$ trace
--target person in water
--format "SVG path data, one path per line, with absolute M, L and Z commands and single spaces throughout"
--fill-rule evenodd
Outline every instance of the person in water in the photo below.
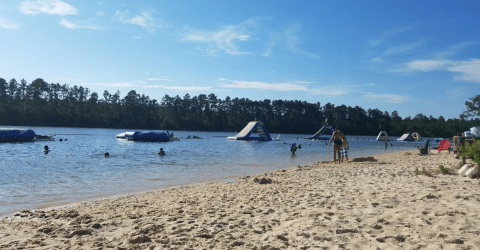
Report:
M 341 150 L 342 146 L 347 146 L 345 147 L 349 148 L 347 139 L 346 139 L 344 134 L 339 130 L 336 130 L 332 135 L 332 136 L 328 144 L 329 147 L 332 141 L 334 142 L 333 149 L 333 155 L 334 163 L 336 163 L 337 155 L 338 157 L 338 161 L 340 164 L 341 158 Z
M 46 154 L 48 154 L 49 150 L 50 152 L 48 145 L 45 145 L 44 147 L 44 151 L 42 151 Z
M 104 156 L 106 157 L 110 156 L 108 152 L 104 153 Z
M 297 147 L 296 143 L 293 143 L 291 146 L 290 150 L 293 156 L 294 154 L 295 156 L 295 153 L 298 147 Z
M 387 149 L 388 145 L 388 138 L 386 138 L 384 143 L 385 145 L 385 149 Z
M 164 152 L 163 148 L 160 148 L 159 153 L 158 151 L 158 155 L 162 155 L 160 156 L 166 155 L 165 150 Z

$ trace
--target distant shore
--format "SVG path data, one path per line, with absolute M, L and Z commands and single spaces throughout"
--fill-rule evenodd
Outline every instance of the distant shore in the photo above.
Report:
M 357 249 L 405 249 L 428 246 L 433 249 L 449 249 L 458 246 L 470 248 L 480 245 L 480 216 L 477 211 L 480 206 L 480 180 L 461 177 L 455 174 L 461 160 L 455 159 L 453 154 L 431 150 L 431 155 L 419 156 L 417 149 L 376 155 L 374 161 L 334 163 L 324 162 L 239 178 L 237 182 L 214 182 L 189 185 L 144 193 L 84 202 L 60 208 L 19 212 L 20 218 L 0 218 L 0 249 L 34 248 L 39 249 L 62 248 L 87 249 L 111 248 L 116 249 L 232 249 L 307 249 L 311 247 L 339 247 Z M 452 174 L 442 174 L 439 169 L 441 164 Z

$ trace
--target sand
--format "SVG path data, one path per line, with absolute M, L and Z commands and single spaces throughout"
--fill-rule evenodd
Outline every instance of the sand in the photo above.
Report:
M 431 155 L 419 156 L 417 151 L 402 151 L 374 156 L 375 161 L 334 163 L 324 162 L 240 178 L 237 182 L 217 182 L 197 184 L 139 194 L 89 201 L 66 207 L 16 213 L 23 218 L 5 218 L 0 220 L 0 249 L 258 249 L 480 249 L 480 180 L 457 176 L 456 172 L 461 161 L 454 158 L 453 153 L 432 151 Z M 441 164 L 454 174 L 442 174 L 439 168 Z M 416 168 L 421 171 L 425 170 L 428 174 L 416 174 Z

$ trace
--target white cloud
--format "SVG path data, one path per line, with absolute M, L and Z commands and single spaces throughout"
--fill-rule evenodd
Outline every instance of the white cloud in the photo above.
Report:
M 255 19 L 250 19 L 246 21 L 237 25 L 230 25 L 224 26 L 217 30 L 213 31 L 209 31 L 195 30 L 185 27 L 185 32 L 182 37 L 182 40 L 190 42 L 207 44 L 207 48 L 197 48 L 201 51 L 204 52 L 208 55 L 213 56 L 217 56 L 219 51 L 223 51 L 228 54 L 233 55 L 241 55 L 252 54 L 251 52 L 247 52 L 241 51 L 238 45 L 239 42 L 243 42 L 251 40 L 251 36 L 247 30 L 249 27 L 255 24 Z
M 383 62 L 384 60 L 383 58 L 394 55 L 400 54 L 411 51 L 418 47 L 423 45 L 424 43 L 425 42 L 421 41 L 420 42 L 402 45 L 402 46 L 393 47 L 388 49 L 383 53 L 380 56 L 376 57 L 371 60 L 373 62 Z
M 310 94 L 318 95 L 331 96 L 335 97 L 337 96 L 353 94 L 358 93 L 366 93 L 362 90 L 364 89 L 376 85 L 372 83 L 362 84 L 353 84 L 343 83 L 339 83 L 337 84 L 328 86 L 324 86 L 310 90 Z
M 372 47 L 376 47 L 378 46 L 387 40 L 391 37 L 397 34 L 410 30 L 412 28 L 405 27 L 401 27 L 399 28 L 395 28 L 383 31 L 378 37 L 369 41 L 369 45 Z
M 88 23 L 83 22 L 79 22 L 75 23 L 62 18 L 60 22 L 61 25 L 69 29 L 85 29 L 100 30 L 104 30 L 108 28 L 103 27 Z
M 406 69 L 413 70 L 423 71 L 442 70 L 446 69 L 447 66 L 453 64 L 453 62 L 448 60 L 417 60 L 411 62 L 406 65 Z
M 158 88 L 170 90 L 189 91 L 207 91 L 211 89 L 211 87 L 207 87 L 191 86 L 175 86 L 157 85 L 145 85 L 144 88 Z
M 279 42 L 281 38 L 281 35 L 272 32 L 269 34 L 270 40 L 266 50 L 265 51 L 262 55 L 268 57 L 270 57 L 272 52 L 274 48 L 275 47 L 276 47 Z
M 312 84 L 317 83 L 319 82 L 311 81 L 310 81 L 297 80 L 293 81 L 293 83 L 304 84 Z
M 120 82 L 118 83 L 103 83 L 98 85 L 100 85 L 114 87 L 130 87 L 137 86 L 133 84 L 128 82 Z
M 446 96 L 451 99 L 456 99 L 460 97 L 464 97 L 469 95 L 468 94 L 466 88 L 459 88 L 457 89 L 450 89 L 446 91 Z
M 314 58 L 319 58 L 319 56 L 314 53 L 309 52 L 302 49 L 298 47 L 299 42 L 300 44 L 300 39 L 298 33 L 302 32 L 301 31 L 301 25 L 300 23 L 296 23 L 288 28 L 283 34 L 286 40 L 285 43 L 287 48 L 288 48 L 292 51 L 298 53 Z
M 149 78 L 146 80 L 151 81 L 173 81 L 171 79 L 167 78 Z
M 228 88 L 255 89 L 259 89 L 279 91 L 308 91 L 308 88 L 303 85 L 296 84 L 290 83 L 269 83 L 254 81 L 249 82 L 247 81 L 237 81 L 227 80 L 222 78 L 218 80 L 218 81 L 222 82 L 218 85 L 221 87 Z
M 95 14 L 98 16 L 104 16 L 105 12 L 103 11 L 99 11 Z
M 473 41 L 468 41 L 466 42 L 455 44 L 449 48 L 443 51 L 439 52 L 438 52 L 435 54 L 436 58 L 443 58 L 457 54 L 458 52 L 462 52 L 466 50 L 464 49 L 477 43 Z
M 460 73 L 455 78 L 460 80 L 478 82 L 480 83 L 480 60 L 478 59 L 472 59 L 474 60 L 467 61 L 463 61 L 451 66 L 447 70 L 451 72 Z
M 418 60 L 407 63 L 403 68 L 397 70 L 397 72 L 402 72 L 421 71 L 426 72 L 430 71 L 439 70 L 451 72 L 455 73 L 455 79 L 462 80 L 462 81 L 479 82 L 480 84 L 480 59 L 473 59 L 466 61 L 459 61 L 439 59 L 433 59 L 431 60 Z
M 72 81 L 83 81 L 79 79 L 64 78 L 62 77 L 55 77 L 57 78 L 52 78 L 57 80 Z
M 142 12 L 142 14 L 131 17 L 129 16 L 129 12 L 127 11 L 123 12 L 117 11 L 115 15 L 116 19 L 124 23 L 135 25 L 139 26 L 146 30 L 150 32 L 154 32 L 157 28 L 161 28 L 160 27 L 156 22 L 154 18 L 147 12 Z
M 38 0 L 36 1 L 25 1 L 21 3 L 20 7 L 20 11 L 25 14 L 31 15 L 35 15 L 41 13 L 45 13 L 51 15 L 76 15 L 78 10 L 74 7 L 62 1 L 58 0 Z
M 0 28 L 10 29 L 14 30 L 19 29 L 19 25 L 17 24 L 11 23 L 6 21 L 2 19 L 0 19 Z
M 336 85 L 338 86 L 325 86 L 320 88 L 312 89 L 310 92 L 311 94 L 318 95 L 339 96 L 340 95 L 348 95 L 351 91 L 351 87 L 347 86 L 340 86 Z
M 379 100 L 382 102 L 391 103 L 400 103 L 408 101 L 410 98 L 409 96 L 394 94 L 383 94 L 371 93 L 367 93 L 363 96 L 366 98 L 369 98 Z
M 82 85 L 97 86 L 103 86 L 116 87 L 121 88 L 126 87 L 130 87 L 137 86 L 129 82 L 119 82 L 117 83 L 82 83 Z
M 142 13 L 142 15 L 137 15 L 133 17 L 130 19 L 126 20 L 126 22 L 132 24 L 140 26 L 144 28 L 147 28 L 153 20 L 153 18 L 147 13 Z

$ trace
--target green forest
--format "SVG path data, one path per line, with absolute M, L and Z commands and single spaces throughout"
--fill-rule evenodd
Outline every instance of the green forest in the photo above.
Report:
M 322 106 L 320 102 L 313 103 L 297 100 L 268 100 L 258 101 L 245 98 L 230 98 L 220 99 L 215 94 L 192 96 L 188 94 L 182 97 L 165 95 L 160 102 L 134 90 L 129 91 L 122 99 L 119 92 L 111 93 L 105 90 L 101 97 L 97 92 L 90 93 L 88 88 L 50 83 L 38 78 L 29 84 L 23 79 L 19 82 L 12 78 L 9 82 L 0 77 L 0 124 L 18 126 L 86 127 L 107 128 L 181 130 L 198 131 L 239 131 L 250 121 L 257 119 L 264 122 L 271 133 L 313 134 L 322 126 L 327 118 L 330 124 L 350 135 L 376 135 L 382 130 L 393 136 L 399 136 L 407 132 L 418 132 L 425 137 L 450 137 L 467 130 L 474 126 L 480 126 L 479 119 L 466 119 L 478 115 L 478 105 L 480 97 L 471 98 L 471 102 L 466 101 L 466 110 L 459 118 L 445 120 L 443 116 L 436 118 L 419 113 L 413 117 L 401 118 L 397 111 L 389 112 L 376 109 L 364 109 L 358 106 L 352 107 L 343 105 L 337 106 L 328 102 Z

